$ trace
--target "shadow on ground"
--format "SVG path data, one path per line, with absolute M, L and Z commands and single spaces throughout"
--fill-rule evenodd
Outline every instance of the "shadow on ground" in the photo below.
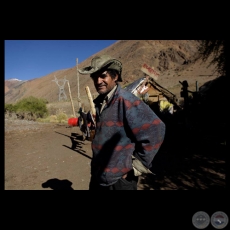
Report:
M 226 143 L 215 142 L 213 139 L 208 139 L 201 135 L 190 130 L 189 132 L 184 132 L 178 128 L 173 131 L 172 133 L 167 135 L 164 143 L 152 162 L 153 164 L 150 170 L 157 175 L 150 174 L 141 176 L 140 181 L 143 190 L 148 190 L 152 189 L 157 190 L 189 190 L 196 189 L 194 190 L 215 189 L 226 189 Z
M 82 135 L 80 135 L 77 133 L 71 133 L 71 136 L 55 131 L 57 133 L 65 136 L 70 138 L 72 145 L 71 147 L 67 146 L 68 145 L 63 145 L 63 146 L 72 150 L 90 159 L 91 159 L 93 158 L 87 155 L 85 150 L 82 150 L 82 145 L 85 145 L 83 140 Z
M 43 183 L 42 182 L 42 187 L 45 188 L 51 188 L 53 190 L 75 190 L 70 186 L 72 186 L 72 182 L 70 182 L 70 181 L 66 179 L 62 180 L 56 179 L 58 178 L 52 178 L 54 179 L 50 179 Z

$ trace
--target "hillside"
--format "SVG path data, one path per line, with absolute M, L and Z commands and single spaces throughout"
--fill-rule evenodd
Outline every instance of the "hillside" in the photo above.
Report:
M 26 81 L 24 81 L 17 79 L 10 79 L 5 81 L 5 86 L 4 91 L 5 89 L 5 94 L 13 88 L 15 88 L 19 86 L 19 85 L 24 83 Z
M 97 55 L 108 54 L 120 60 L 123 64 L 123 70 L 122 75 L 123 81 L 121 85 L 130 83 L 143 76 L 141 68 L 144 63 L 155 68 L 160 74 L 157 82 L 175 94 L 179 97 L 181 88 L 179 81 L 187 80 L 189 86 L 189 90 L 195 91 L 197 82 L 199 87 L 204 84 L 204 83 L 217 77 L 214 73 L 214 66 L 208 67 L 209 62 L 201 63 L 201 61 L 197 61 L 198 53 L 198 42 L 195 40 L 121 40 L 89 57 L 84 61 L 78 64 L 78 68 L 81 68 L 90 65 L 92 57 Z M 8 81 L 5 81 L 5 103 L 14 103 L 23 98 L 30 96 L 34 96 L 40 98 L 44 98 L 50 103 L 58 102 L 60 90 L 55 81 L 55 75 L 59 85 L 64 87 L 64 92 L 69 101 L 69 90 L 65 79 L 69 81 L 72 98 L 77 101 L 78 93 L 77 70 L 77 66 L 73 66 L 72 68 L 62 70 L 58 70 L 45 76 L 40 77 L 35 79 L 23 82 L 18 85 L 9 85 Z M 89 76 L 79 74 L 79 85 L 81 101 L 87 100 L 85 88 L 88 85 L 92 93 L 95 97 L 97 94 L 94 88 L 93 83 Z

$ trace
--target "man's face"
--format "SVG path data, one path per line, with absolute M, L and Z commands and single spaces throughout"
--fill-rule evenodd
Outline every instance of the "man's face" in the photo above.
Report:
M 92 77 L 93 81 L 94 81 L 94 85 L 96 89 L 99 94 L 106 94 L 113 89 L 113 88 L 116 84 L 118 78 L 117 74 L 116 77 L 114 79 L 111 77 L 107 71 L 99 71 L 95 73 L 94 73 Z

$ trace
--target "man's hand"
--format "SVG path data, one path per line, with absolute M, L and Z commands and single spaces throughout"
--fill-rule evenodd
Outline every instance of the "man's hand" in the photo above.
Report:
M 127 176 L 127 174 L 124 174 L 122 177 L 124 180 Z

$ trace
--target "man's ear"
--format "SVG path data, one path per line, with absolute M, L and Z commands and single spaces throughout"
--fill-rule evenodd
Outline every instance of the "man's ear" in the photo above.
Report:
M 116 83 L 118 79 L 118 74 L 116 74 L 116 76 L 114 80 L 115 80 Z

